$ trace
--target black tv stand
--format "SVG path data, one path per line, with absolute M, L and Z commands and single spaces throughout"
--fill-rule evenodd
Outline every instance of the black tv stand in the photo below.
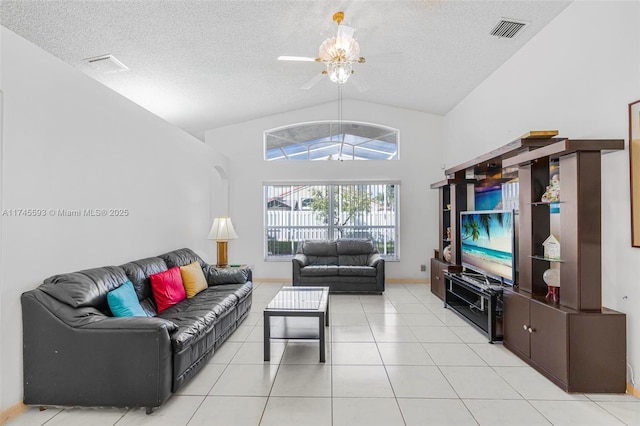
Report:
M 490 343 L 497 341 L 502 341 L 502 286 L 496 282 L 488 282 L 483 275 L 454 273 L 445 272 L 445 307 L 453 310 L 469 323 L 486 333 Z

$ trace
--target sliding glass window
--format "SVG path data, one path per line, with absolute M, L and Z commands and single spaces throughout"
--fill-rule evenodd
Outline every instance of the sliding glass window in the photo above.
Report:
M 302 184 L 264 184 L 265 223 L 265 260 L 290 260 L 295 253 L 299 242 L 310 239 L 367 238 L 373 240 L 381 254 L 388 260 L 398 260 L 399 212 L 399 183 L 372 183 Z

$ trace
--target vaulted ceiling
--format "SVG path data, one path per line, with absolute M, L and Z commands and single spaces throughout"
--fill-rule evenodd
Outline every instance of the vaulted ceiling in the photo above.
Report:
M 354 65 L 355 74 L 342 87 L 342 98 L 367 101 L 436 114 L 445 114 L 567 7 L 570 1 L 405 1 L 253 0 L 111 1 L 1 0 L 0 11 L 2 25 L 175 125 L 202 139 L 206 130 L 251 119 L 333 101 L 338 98 L 338 86 L 326 77 L 307 91 L 300 88 L 324 69 L 321 63 L 276 61 L 279 55 L 317 56 L 319 44 L 337 30 L 331 18 L 335 11 L 345 11 L 345 23 L 353 27 L 366 63 Z M 489 33 L 501 18 L 529 22 L 514 39 L 494 37 Z M 102 73 L 83 59 L 112 54 L 130 69 L 121 72 Z

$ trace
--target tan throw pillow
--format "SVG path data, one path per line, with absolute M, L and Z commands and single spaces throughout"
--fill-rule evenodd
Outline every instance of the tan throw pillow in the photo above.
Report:
M 207 283 L 202 269 L 198 261 L 195 261 L 188 265 L 180 267 L 180 271 L 187 298 L 191 298 L 207 288 Z

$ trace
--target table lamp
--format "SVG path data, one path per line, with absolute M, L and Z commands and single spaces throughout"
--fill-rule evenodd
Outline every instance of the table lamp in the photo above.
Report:
M 208 238 L 209 239 L 217 241 L 217 267 L 228 267 L 227 254 L 227 241 L 233 239 L 239 238 L 235 231 L 232 223 L 230 217 L 215 217 Z

